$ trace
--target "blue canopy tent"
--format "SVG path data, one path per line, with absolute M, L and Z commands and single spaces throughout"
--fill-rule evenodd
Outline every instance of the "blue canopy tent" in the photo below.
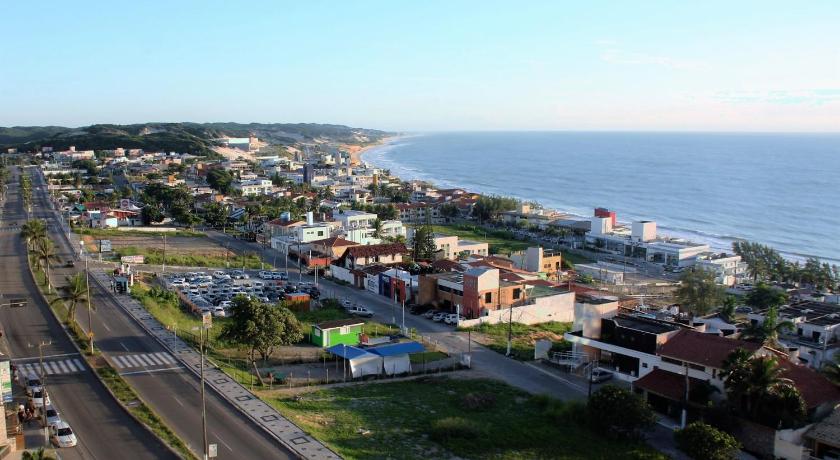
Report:
M 355 378 L 367 375 L 377 375 L 381 373 L 383 358 L 380 356 L 369 352 L 360 348 L 344 344 L 340 344 L 327 348 L 327 351 L 332 354 L 343 358 L 349 363 L 352 377 Z
M 425 351 L 423 345 L 417 342 L 404 342 L 379 346 L 367 349 L 367 352 L 378 356 L 382 358 L 382 365 L 386 374 L 391 375 L 407 373 L 411 372 L 411 365 L 409 355 L 411 354 Z

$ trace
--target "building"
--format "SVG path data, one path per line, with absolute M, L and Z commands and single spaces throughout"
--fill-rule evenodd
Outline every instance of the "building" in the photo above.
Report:
M 242 196 L 271 195 L 275 189 L 272 181 L 267 179 L 254 179 L 252 180 L 242 180 L 234 183 L 233 187 L 241 192 Z
M 310 341 L 315 345 L 324 348 L 342 344 L 347 345 L 358 345 L 360 342 L 360 337 L 364 321 L 354 318 L 328 321 L 312 325 L 311 330 Z
M 476 255 L 485 256 L 489 255 L 489 246 L 487 243 L 468 240 L 462 240 L 457 236 L 453 235 L 435 234 L 434 237 L 436 249 L 441 252 L 441 257 L 446 259 L 453 260 L 462 256 Z
M 632 223 L 630 231 L 625 227 L 613 227 L 612 217 L 605 217 L 595 216 L 590 219 L 590 231 L 585 237 L 585 246 L 592 249 L 625 257 L 637 258 L 647 262 L 671 268 L 694 266 L 699 255 L 709 252 L 709 245 L 696 243 L 680 238 L 670 238 L 657 236 L 656 223 L 652 221 L 637 221 Z
M 446 219 L 441 215 L 437 204 L 427 203 L 396 203 L 395 206 L 399 213 L 399 220 L 405 223 L 418 224 L 423 224 L 427 223 L 436 224 L 442 224 Z
M 525 304 L 526 298 L 526 287 L 522 284 L 502 280 L 500 274 L 500 270 L 496 268 L 480 267 L 472 267 L 463 272 L 453 272 L 425 275 L 419 278 L 419 294 L 418 303 L 423 304 L 428 304 L 454 312 L 457 305 L 461 308 L 461 314 L 468 318 L 475 318 L 486 315 L 490 311 L 512 306 Z
M 532 272 L 545 274 L 549 278 L 556 278 L 562 270 L 562 251 L 551 249 L 544 249 L 541 247 L 529 247 L 526 251 L 512 254 L 508 257 L 513 261 L 516 267 Z
M 609 284 L 618 285 L 624 284 L 624 276 L 626 272 L 635 272 L 635 268 L 621 266 L 601 261 L 594 264 L 575 264 L 575 270 L 578 275 L 584 275 L 589 276 L 594 280 Z
M 363 211 L 351 210 L 346 210 L 335 215 L 334 214 L 334 219 L 340 223 L 342 228 L 346 230 L 361 228 L 372 228 L 375 222 L 379 217 L 375 214 Z
M 700 255 L 696 258 L 695 267 L 715 273 L 717 283 L 726 286 L 733 286 L 741 281 L 747 274 L 747 264 L 741 260 L 741 256 L 722 253 L 706 253 Z
M 780 336 L 780 341 L 786 346 L 799 362 L 812 368 L 819 369 L 826 363 L 832 362 L 836 354 L 840 352 L 840 305 L 823 302 L 811 301 L 805 301 L 783 306 L 778 309 L 779 320 L 792 322 L 795 329 L 783 332 Z M 747 314 L 747 319 L 754 325 L 763 324 L 768 310 L 764 310 Z
M 334 236 L 329 238 L 320 240 L 313 241 L 309 244 L 312 250 L 328 256 L 333 260 L 340 258 L 346 251 L 349 247 L 358 246 L 359 244 L 337 236 Z
M 396 264 L 402 262 L 402 257 L 409 252 L 403 243 L 389 243 L 381 244 L 349 247 L 337 262 L 336 260 L 336 265 L 352 270 L 362 268 L 368 265 L 377 264 Z

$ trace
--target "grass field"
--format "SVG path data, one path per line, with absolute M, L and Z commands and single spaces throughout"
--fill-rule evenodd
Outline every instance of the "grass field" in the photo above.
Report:
M 353 316 L 347 313 L 345 309 L 336 303 L 325 300 L 323 307 L 312 310 L 308 312 L 294 312 L 303 327 L 304 334 L 309 334 L 311 330 L 311 326 L 320 322 L 343 319 L 352 318 Z M 364 324 L 362 331 L 373 337 L 395 333 L 398 328 L 363 318 Z
M 99 229 L 101 228 L 86 228 L 74 227 L 73 231 L 78 234 L 99 237 L 140 236 L 156 237 L 160 237 L 164 235 L 168 237 L 204 237 L 207 235 L 202 232 L 186 230 L 180 230 L 172 232 L 151 232 L 135 230 Z
M 166 264 L 174 266 L 204 267 L 243 268 L 243 257 L 232 254 L 229 258 L 222 255 L 209 255 L 196 253 L 184 254 L 174 253 L 167 250 L 166 259 Z M 136 255 L 144 255 L 146 264 L 158 265 L 164 263 L 163 251 L 157 248 L 126 246 L 115 250 L 116 257 Z M 253 254 L 249 254 L 244 257 L 244 264 L 245 268 L 254 269 L 259 269 L 263 268 L 268 270 L 272 268 L 270 263 L 262 263 L 258 255 Z
M 551 322 L 533 325 L 527 325 L 513 322 L 510 328 L 512 337 L 511 352 L 517 360 L 534 360 L 534 344 L 537 339 L 551 340 L 555 343 L 562 342 L 562 335 L 571 329 L 571 323 Z M 465 328 L 461 330 L 469 330 L 481 334 L 482 338 L 475 338 L 481 343 L 493 350 L 502 354 L 506 353 L 509 328 L 508 322 L 497 324 L 483 324 L 470 328 Z
M 480 459 L 662 459 L 667 458 L 643 445 L 617 441 L 602 436 L 579 424 L 581 406 L 565 404 L 542 397 L 533 397 L 498 381 L 437 378 L 423 378 L 417 380 L 326 389 L 302 395 L 266 399 L 282 413 L 347 459 L 386 459 L 457 458 Z
M 455 235 L 460 238 L 489 243 L 490 254 L 503 254 L 508 255 L 513 252 L 523 251 L 535 244 L 528 242 L 515 239 L 513 234 L 505 230 L 484 229 L 478 226 L 464 225 L 433 225 L 433 232 L 449 235 Z M 562 251 L 563 259 L 571 264 L 584 263 L 589 263 L 593 261 L 582 256 Z

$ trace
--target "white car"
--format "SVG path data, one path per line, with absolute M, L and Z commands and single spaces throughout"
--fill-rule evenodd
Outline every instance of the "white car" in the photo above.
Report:
M 48 393 L 46 393 L 41 387 L 41 389 L 34 391 L 32 395 L 32 400 L 35 407 L 40 407 L 49 406 L 51 403 Z
M 259 278 L 263 279 L 264 280 L 269 280 L 274 279 L 274 275 L 272 272 L 268 271 L 260 271 L 258 274 Z
M 217 317 L 225 317 L 228 315 L 227 314 L 224 308 L 220 306 L 216 306 L 212 311 L 212 316 Z
M 61 421 L 50 427 L 50 439 L 53 444 L 59 447 L 73 447 L 77 445 L 77 438 L 67 422 Z
M 365 307 L 361 306 L 353 306 L 349 308 L 348 307 L 347 312 L 352 315 L 371 317 L 373 316 L 373 312 L 372 312 Z
M 25 391 L 27 395 L 32 395 L 36 391 L 40 391 L 42 388 L 42 384 L 40 378 L 34 374 L 30 374 L 23 377 L 23 382 L 21 382 L 25 387 Z
M 227 279 L 231 279 L 230 275 L 222 271 L 217 271 L 213 273 L 213 278 L 218 280 Z
M 436 312 L 432 318 L 432 320 L 436 322 L 440 322 L 444 320 L 448 314 L 449 313 L 439 312 L 437 314 Z
M 449 314 L 444 318 L 444 322 L 447 324 L 453 325 L 457 325 L 459 321 L 464 321 L 466 318 L 462 316 L 455 314 Z
M 60 415 L 56 409 L 51 405 L 45 407 L 47 408 L 42 408 L 42 415 L 46 422 L 47 426 L 53 426 L 60 422 L 61 422 Z

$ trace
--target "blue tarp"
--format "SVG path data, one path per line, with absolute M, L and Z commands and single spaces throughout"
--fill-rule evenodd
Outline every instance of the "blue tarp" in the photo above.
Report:
M 366 351 L 376 354 L 383 357 L 416 353 L 425 351 L 423 345 L 417 342 L 406 342 L 402 343 L 384 345 L 366 349 Z
M 342 344 L 340 344 L 327 348 L 327 351 L 333 354 L 346 359 L 353 359 L 369 354 L 368 352 L 359 348 Z

